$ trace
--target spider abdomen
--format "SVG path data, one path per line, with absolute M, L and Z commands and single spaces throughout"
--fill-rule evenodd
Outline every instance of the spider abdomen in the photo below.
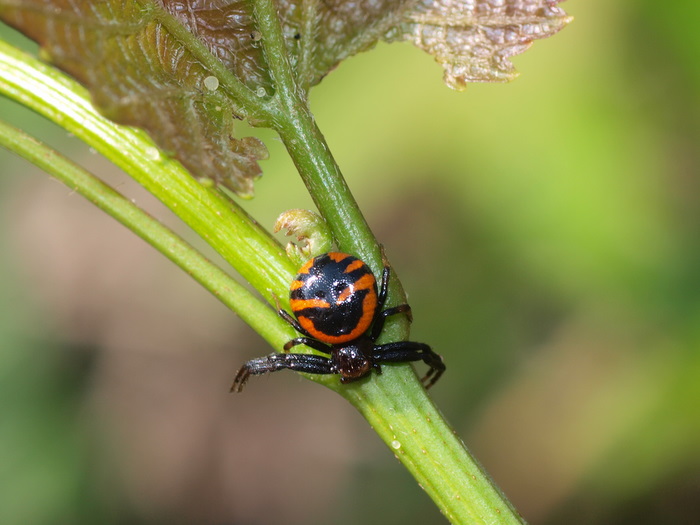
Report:
M 378 295 L 376 279 L 367 265 L 359 259 L 348 254 L 336 252 L 330 252 L 314 258 L 304 265 L 290 287 L 290 306 L 300 325 L 312 336 L 320 341 L 330 344 L 340 344 L 356 339 L 365 333 L 371 325 L 378 307 Z

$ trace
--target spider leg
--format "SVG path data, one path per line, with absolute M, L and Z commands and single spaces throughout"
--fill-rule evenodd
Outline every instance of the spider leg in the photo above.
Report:
M 241 392 L 247 381 L 251 375 L 260 375 L 285 369 L 288 369 L 300 372 L 316 374 L 332 374 L 337 373 L 336 369 L 329 358 L 310 354 L 282 354 L 277 353 L 251 360 L 244 364 L 238 371 L 230 390 L 232 392 Z
M 401 313 L 405 313 L 407 316 L 410 323 L 412 320 L 411 307 L 407 304 L 401 304 L 382 311 L 377 314 L 373 324 L 370 336 L 372 340 L 376 340 L 382 332 L 387 317 Z
M 427 344 L 409 341 L 401 341 L 399 342 L 390 343 L 375 346 L 372 353 L 372 357 L 375 362 L 404 362 L 419 361 L 421 360 L 431 368 L 421 380 L 427 389 L 434 385 L 444 372 L 446 368 L 441 356 L 434 352 Z
M 382 249 L 383 260 L 385 265 L 384 266 L 382 274 L 382 278 L 379 292 L 378 296 L 377 307 L 378 311 L 382 309 L 385 303 L 388 293 L 388 287 L 390 276 L 391 270 L 386 259 L 384 258 L 384 254 Z
M 293 316 L 283 309 L 279 307 L 279 303 L 277 312 L 279 316 L 289 324 L 298 332 L 308 337 L 312 337 L 298 322 Z

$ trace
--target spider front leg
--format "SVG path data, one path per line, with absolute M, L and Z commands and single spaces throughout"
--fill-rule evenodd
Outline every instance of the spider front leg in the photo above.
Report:
M 279 316 L 289 324 L 298 332 L 308 337 L 312 337 L 299 323 L 294 317 L 285 310 L 281 308 L 278 300 L 275 296 L 275 298 L 277 305 L 277 312 Z
M 409 362 L 421 360 L 431 368 L 421 380 L 427 389 L 434 385 L 446 369 L 445 365 L 441 356 L 433 351 L 429 345 L 422 343 L 407 341 L 402 341 L 398 342 L 390 343 L 375 346 L 372 353 L 373 362 L 384 362 L 388 363 L 395 362 Z
M 337 373 L 336 367 L 329 358 L 321 356 L 309 354 L 282 354 L 276 353 L 263 357 L 254 359 L 249 361 L 242 366 L 237 373 L 230 390 L 232 392 L 241 392 L 247 381 L 251 375 L 260 375 L 285 369 L 288 369 L 300 372 L 316 374 L 333 374 Z

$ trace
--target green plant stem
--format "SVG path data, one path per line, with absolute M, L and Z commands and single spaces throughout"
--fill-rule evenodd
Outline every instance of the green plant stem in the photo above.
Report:
M 119 221 L 179 266 L 227 306 L 234 311 L 273 346 L 281 346 L 289 337 L 287 330 L 282 329 L 275 312 L 259 300 L 244 287 L 208 260 L 184 240 L 131 202 L 112 188 L 54 150 L 17 129 L 0 120 L 0 145 L 17 154 L 29 161 L 86 198 Z
M 432 499 L 452 524 L 520 524 L 524 522 L 517 512 L 479 464 L 469 453 L 465 446 L 434 405 L 410 369 L 399 365 L 384 365 L 381 378 L 338 391 L 355 406 Z
M 263 45 L 277 91 L 275 95 L 279 107 L 273 124 L 285 145 L 319 211 L 329 225 L 338 246 L 372 264 L 375 271 L 381 270 L 381 257 L 378 244 L 345 181 L 297 86 L 286 50 L 286 46 L 275 3 L 271 0 L 255 0 L 254 5 L 257 21 L 263 36 Z
M 384 373 L 359 383 L 340 386 L 337 381 L 329 384 L 356 407 L 452 523 L 468 524 L 487 523 L 522 523 L 522 519 L 452 430 L 432 402 L 409 365 L 389 365 L 383 367 Z M 295 82 L 275 4 L 272 0 L 255 0 L 254 5 L 257 20 L 262 33 L 266 57 L 278 90 L 276 96 L 281 109 L 275 120 L 275 126 L 322 216 L 328 224 L 339 247 L 368 261 L 378 275 L 382 265 L 379 246 L 348 187 Z M 404 321 L 388 323 L 382 340 L 405 340 L 408 336 L 408 324 Z M 403 294 L 394 278 L 388 304 L 394 304 Z

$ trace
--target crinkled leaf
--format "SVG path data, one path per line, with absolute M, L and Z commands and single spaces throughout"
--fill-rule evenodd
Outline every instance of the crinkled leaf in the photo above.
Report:
M 423 0 L 407 16 L 407 21 L 401 28 L 400 38 L 411 41 L 417 46 L 431 54 L 445 69 L 444 79 L 448 86 L 461 91 L 470 82 L 509 81 L 517 75 L 509 58 L 526 50 L 534 40 L 549 37 L 562 28 L 572 19 L 557 5 L 561 0 Z
M 0 15 L 4 21 L 16 27 L 41 44 L 45 53 L 54 63 L 74 76 L 89 89 L 96 105 L 107 116 L 120 123 L 145 128 L 161 148 L 179 159 L 195 176 L 212 179 L 243 195 L 252 195 L 252 180 L 261 172 L 257 160 L 267 158 L 267 150 L 259 140 L 250 137 L 239 140 L 233 137 L 233 122 L 245 115 L 238 101 L 219 86 L 219 80 L 192 53 L 192 43 L 172 29 L 184 26 L 209 38 L 211 51 L 230 69 L 246 79 L 248 85 L 270 85 L 265 69 L 258 65 L 260 51 L 249 34 L 235 34 L 234 44 L 225 20 L 241 18 L 233 3 L 228 9 L 202 9 L 198 19 L 187 18 L 186 1 L 166 1 L 157 4 L 132 0 L 0 0 Z M 243 47 L 247 60 L 237 60 L 232 54 Z M 227 39 L 216 41 L 217 33 L 228 35 Z M 177 16 L 168 18 L 167 11 Z M 243 17 L 249 24 L 251 16 Z
M 160 146 L 180 160 L 193 174 L 220 182 L 242 195 L 252 195 L 252 180 L 261 172 L 257 162 L 268 154 L 263 144 L 254 138 L 233 139 L 233 121 L 247 117 L 254 124 L 264 123 L 262 104 L 278 91 L 266 61 L 265 36 L 258 30 L 253 0 L 0 0 L 0 17 L 39 42 L 50 59 L 81 81 L 90 91 L 97 106 L 114 121 L 145 128 Z M 300 91 L 306 92 L 344 59 L 381 41 L 408 40 L 434 56 L 444 66 L 447 85 L 460 90 L 470 81 L 506 81 L 516 75 L 508 58 L 525 50 L 534 39 L 550 36 L 570 21 L 554 0 L 275 0 L 290 60 Z
M 468 82 L 507 81 L 516 76 L 510 57 L 525 51 L 534 40 L 549 37 L 562 28 L 572 19 L 557 5 L 561 0 L 362 0 L 355 2 L 344 0 L 281 0 L 280 5 L 284 6 L 286 35 L 295 35 L 299 42 L 288 44 L 295 49 L 297 72 L 301 85 L 307 89 L 317 83 L 342 60 L 358 52 L 369 48 L 381 39 L 389 41 L 407 40 L 429 53 L 444 67 L 446 84 L 455 89 L 463 89 Z
M 293 59 L 299 84 L 305 90 L 316 84 L 343 60 L 374 45 L 389 31 L 403 22 L 408 11 L 416 4 L 416 0 L 278 0 L 289 47 L 294 50 Z

